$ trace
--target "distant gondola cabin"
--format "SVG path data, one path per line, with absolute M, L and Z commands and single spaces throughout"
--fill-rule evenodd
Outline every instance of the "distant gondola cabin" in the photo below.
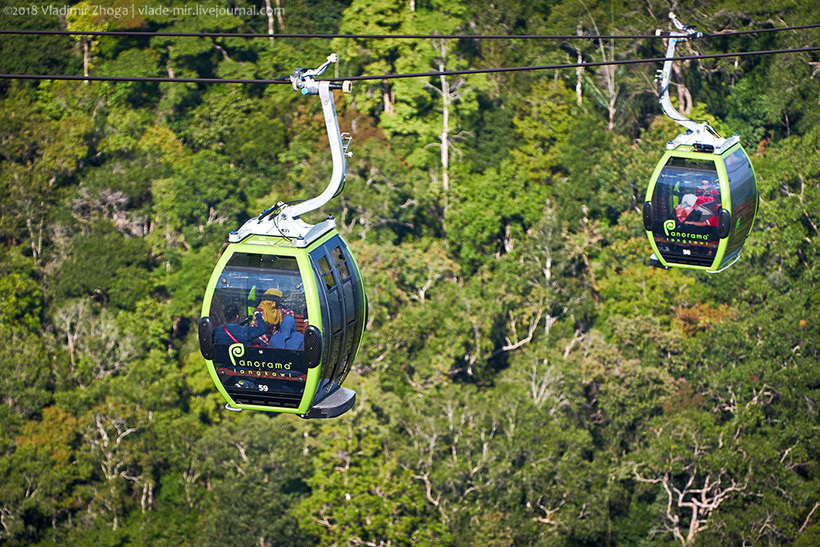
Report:
M 654 171 L 647 190 L 643 211 L 644 226 L 654 253 L 652 258 L 654 265 L 665 267 L 679 267 L 718 272 L 734 263 L 753 225 L 759 201 L 754 172 L 749 158 L 738 142 L 719 154 L 707 146 L 680 146 L 666 152 Z

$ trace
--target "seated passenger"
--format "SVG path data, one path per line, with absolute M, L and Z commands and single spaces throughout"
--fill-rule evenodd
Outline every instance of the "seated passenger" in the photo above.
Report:
M 265 291 L 262 296 L 258 307 L 263 313 L 265 321 L 269 328 L 277 326 L 281 323 L 282 315 L 281 305 L 282 291 L 272 288 Z
M 227 323 L 221 326 L 217 326 L 214 330 L 213 338 L 215 344 L 229 345 L 235 343 L 240 343 L 247 346 L 253 345 L 255 339 L 266 333 L 267 327 L 264 320 L 262 312 L 258 309 L 254 311 L 256 325 L 240 325 L 238 307 L 234 304 L 229 304 L 224 307 L 224 312 Z
M 259 338 L 263 345 L 268 345 L 271 336 L 280 328 L 283 316 L 293 315 L 293 311 L 287 308 L 282 305 L 282 298 L 283 294 L 280 289 L 272 288 L 265 291 L 262 296 L 257 309 L 262 311 L 265 323 L 267 324 L 267 332 Z
M 304 350 L 304 335 L 298 332 L 296 328 L 296 323 L 293 315 L 285 315 L 282 320 L 280 330 L 272 335 L 268 344 L 271 348 L 291 350 Z
M 679 222 L 698 226 L 718 226 L 717 210 L 720 206 L 720 201 L 713 196 L 705 195 L 686 194 L 682 198 L 680 203 L 674 211 Z
M 707 196 L 719 199 L 720 195 L 719 184 L 718 178 L 713 181 L 715 182 L 711 182 L 707 179 L 702 179 L 699 187 L 695 191 L 696 196 Z

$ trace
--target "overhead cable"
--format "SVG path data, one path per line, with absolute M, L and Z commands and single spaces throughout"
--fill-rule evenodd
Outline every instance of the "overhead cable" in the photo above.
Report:
M 820 28 L 820 24 L 809 24 L 811 25 L 806 25 L 786 27 L 775 27 L 763 29 L 756 29 L 737 31 L 723 31 L 712 33 L 704 33 L 704 37 L 718 37 L 742 35 L 765 33 L 782 31 L 811 29 Z
M 633 59 L 578 63 L 473 69 L 396 74 L 367 75 L 330 78 L 319 78 L 315 80 L 342 81 L 353 81 L 376 80 L 480 74 L 562 69 L 635 64 L 658 63 L 670 60 L 679 61 L 739 57 L 820 51 L 820 46 L 813 47 L 713 54 L 642 59 Z M 189 78 L 153 77 L 82 76 L 65 75 L 0 74 L 0 79 L 33 80 L 72 80 L 126 82 L 194 83 L 268 84 L 290 84 L 289 76 L 285 76 L 274 79 Z
M 226 38 L 302 38 L 333 39 L 338 38 L 361 39 L 586 39 L 628 39 L 657 38 L 655 34 L 647 35 L 638 34 L 632 35 L 475 35 L 453 34 L 314 34 L 294 33 L 272 34 L 247 33 L 209 32 L 151 32 L 129 31 L 74 31 L 52 30 L 0 30 L 0 34 L 39 35 L 72 35 L 95 36 L 158 37 L 203 37 Z
M 462 34 L 320 34 L 298 33 L 267 34 L 253 33 L 207 32 L 169 32 L 159 31 L 155 32 L 135 31 L 81 31 L 59 30 L 30 30 L 0 29 L 0 35 L 48 35 L 93 36 L 99 37 L 106 36 L 139 37 L 147 38 L 164 37 L 259 38 L 278 38 L 329 39 L 341 38 L 356 39 L 417 39 L 512 40 L 516 39 L 533 40 L 614 39 L 642 39 L 667 37 L 667 33 L 656 34 L 602 35 L 556 35 L 534 34 L 513 35 L 505 34 L 478 35 Z M 704 33 L 702 38 L 716 37 L 820 28 L 820 24 L 737 31 L 723 31 L 715 33 Z
M 399 74 L 388 74 L 377 76 L 356 76 L 341 78 L 327 78 L 334 80 L 346 80 L 350 81 L 392 79 L 400 78 L 429 77 L 453 75 L 463 75 L 487 73 L 496 73 L 526 71 L 531 70 L 544 70 L 606 66 L 654 63 L 661 63 L 669 60 L 678 61 L 734 57 L 740 57 L 758 55 L 767 55 L 816 51 L 820 51 L 820 45 L 814 47 L 744 52 L 656 58 L 642 59 L 632 59 L 548 65 L 459 70 L 442 72 L 430 72 Z

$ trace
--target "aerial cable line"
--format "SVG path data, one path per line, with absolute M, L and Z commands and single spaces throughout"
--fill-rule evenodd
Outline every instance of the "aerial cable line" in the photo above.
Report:
M 590 39 L 627 39 L 656 38 L 656 34 L 646 35 L 642 34 L 628 35 L 473 35 L 451 34 L 303 34 L 296 33 L 270 34 L 247 33 L 207 32 L 161 32 L 119 31 L 74 31 L 52 30 L 0 30 L 0 34 L 39 35 L 67 35 L 100 36 L 155 37 L 209 37 L 232 38 L 321 38 L 330 39 L 339 38 L 362 39 Z
M 766 29 L 756 29 L 737 31 L 730 31 L 710 33 L 704 33 L 702 37 L 704 38 L 754 34 L 792 30 L 799 30 L 820 28 L 820 24 L 809 24 L 811 25 L 806 25 L 787 27 L 774 27 Z
M 133 31 L 79 31 L 57 30 L 24 30 L 6 29 L 0 31 L 4 35 L 66 35 L 143 37 L 202 37 L 225 38 L 308 38 L 329 39 L 338 38 L 361 39 L 466 39 L 480 40 L 487 39 L 567 40 L 578 39 L 639 39 L 668 37 L 666 32 L 658 34 L 604 35 L 545 35 L 537 34 L 515 35 L 426 34 L 309 34 L 305 33 L 275 34 L 217 32 L 155 32 Z M 820 24 L 737 31 L 718 32 L 709 34 L 705 33 L 701 38 L 718 37 L 805 29 L 820 28 Z
M 820 45 L 812 47 L 698 55 L 642 59 L 633 59 L 578 63 L 473 69 L 397 74 L 367 75 L 332 78 L 316 78 L 316 81 L 326 80 L 331 81 L 356 81 L 375 80 L 479 74 L 579 68 L 619 65 L 641 64 L 662 62 L 739 57 L 820 51 Z M 270 79 L 187 78 L 92 76 L 55 75 L 0 74 L 0 79 L 39 80 L 72 80 L 126 82 L 197 83 L 273 84 L 291 84 L 289 76 Z
M 641 64 L 663 62 L 669 60 L 677 61 L 747 56 L 820 51 L 820 46 L 813 47 L 733 53 L 710 54 L 687 56 L 640 59 L 632 59 L 548 65 L 478 69 L 470 69 L 440 72 L 433 72 L 398 74 L 388 74 L 377 76 L 356 76 L 341 78 L 332 78 L 332 80 L 346 80 L 350 81 L 390 79 L 420 77 L 429 77 L 453 75 L 465 75 L 487 73 L 493 73 L 514 72 L 534 70 L 548 70 L 570 68 L 578 68 L 619 65 Z
M 65 75 L 39 75 L 17 74 L 0 74 L 0 80 L 4 79 L 9 80 L 44 80 L 85 81 L 120 82 L 174 83 L 203 83 L 207 84 L 218 83 L 241 84 L 291 84 L 290 80 L 272 79 L 246 79 L 212 78 L 144 77 L 120 76 L 87 76 Z

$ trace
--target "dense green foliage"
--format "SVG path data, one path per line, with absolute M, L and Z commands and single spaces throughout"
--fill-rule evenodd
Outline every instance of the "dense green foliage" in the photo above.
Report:
M 355 408 L 336 420 L 309 423 L 294 416 L 226 412 L 208 376 L 195 337 L 204 285 L 230 230 L 271 203 L 316 195 L 328 181 L 330 161 L 319 104 L 285 86 L 6 81 L 0 85 L 0 262 L 0 544 L 314 545 L 687 545 L 816 544 L 820 535 L 820 90 L 817 55 L 802 54 L 689 62 L 674 76 L 674 97 L 692 97 L 691 118 L 710 119 L 724 135 L 737 131 L 752 156 L 761 192 L 760 215 L 738 264 L 718 275 L 652 269 L 638 208 L 652 168 L 677 127 L 659 114 L 651 66 L 359 82 L 350 96 L 337 96 L 341 127 L 355 137 L 345 193 L 308 221 L 335 214 L 363 269 L 370 306 L 369 325 L 349 383 L 359 394 Z M 320 64 L 332 50 L 340 53 L 339 75 L 358 75 L 662 56 L 661 40 L 598 41 L 167 38 L 3 36 L 1 72 L 270 78 Z M 106 13 L 46 12 L 47 3 L 18 2 L 0 18 L 2 28 L 258 32 L 377 33 L 648 34 L 668 24 L 669 2 L 458 0 L 297 0 L 273 3 L 274 17 L 260 15 L 265 1 L 236 0 L 233 13 L 217 3 L 175 1 L 172 15 L 143 10 L 114 17 L 116 3 Z M 820 13 L 805 1 L 700 0 L 676 7 L 682 20 L 709 32 L 819 23 Z M 706 39 L 684 45 L 680 52 L 712 53 L 818 45 L 820 31 L 809 30 Z M 222 7 L 214 16 L 183 8 Z

